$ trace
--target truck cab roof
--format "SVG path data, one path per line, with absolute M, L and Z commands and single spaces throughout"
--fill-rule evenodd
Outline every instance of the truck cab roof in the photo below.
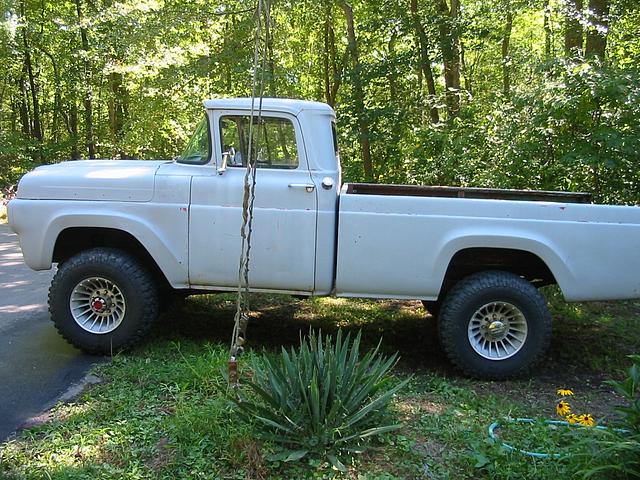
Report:
M 319 102 L 303 100 L 278 98 L 262 98 L 262 110 L 282 112 L 297 115 L 305 110 L 310 110 L 331 115 L 335 115 L 334 111 L 329 105 Z M 251 109 L 252 99 L 248 97 L 243 98 L 231 98 L 209 99 L 203 102 L 205 109 L 230 110 L 236 109 L 247 110 Z M 260 98 L 254 98 L 254 110 L 258 110 L 260 103 Z

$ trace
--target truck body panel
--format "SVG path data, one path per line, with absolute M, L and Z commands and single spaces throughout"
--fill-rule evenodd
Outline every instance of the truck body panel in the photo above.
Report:
M 533 253 L 544 261 L 553 274 L 567 301 L 637 298 L 640 294 L 640 256 L 634 254 L 640 247 L 640 208 L 553 202 L 345 194 L 349 186 L 344 186 L 340 200 L 336 293 L 341 296 L 350 296 L 437 299 L 450 261 L 457 252 L 470 248 L 499 248 L 520 250 Z

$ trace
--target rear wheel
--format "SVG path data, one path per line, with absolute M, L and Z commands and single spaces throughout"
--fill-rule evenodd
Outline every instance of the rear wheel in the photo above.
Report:
M 450 360 L 467 374 L 483 379 L 503 379 L 525 374 L 541 359 L 549 346 L 551 335 L 551 317 L 544 298 L 531 283 L 513 273 L 498 271 L 486 271 L 469 276 L 453 287 L 444 300 L 439 317 L 439 333 L 441 343 Z
M 49 290 L 49 308 L 52 320 L 60 333 L 68 342 L 86 352 L 93 354 L 107 354 L 131 347 L 140 341 L 148 332 L 158 316 L 158 295 L 153 276 L 134 256 L 120 250 L 105 248 L 96 248 L 78 253 L 60 265 Z

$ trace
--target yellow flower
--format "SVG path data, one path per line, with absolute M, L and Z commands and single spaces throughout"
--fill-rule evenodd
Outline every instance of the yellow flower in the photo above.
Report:
M 557 391 L 557 395 L 562 396 L 570 396 L 574 395 L 573 391 L 569 389 L 558 389 Z
M 591 427 L 595 425 L 595 422 L 591 414 L 583 414 L 578 416 L 578 420 L 576 421 L 582 425 Z
M 564 400 L 560 400 L 557 405 L 556 407 L 556 411 L 559 416 L 567 416 L 570 412 L 571 414 L 571 409 L 569 403 Z
M 569 424 L 576 424 L 578 421 L 578 415 L 574 414 L 570 414 L 566 416 L 566 419 Z

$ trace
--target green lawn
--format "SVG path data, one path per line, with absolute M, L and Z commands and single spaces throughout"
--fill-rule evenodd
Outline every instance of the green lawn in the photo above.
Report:
M 400 378 L 413 374 L 413 380 L 392 403 L 393 414 L 405 424 L 402 429 L 379 440 L 368 452 L 356 457 L 343 477 L 356 479 L 381 478 L 554 478 L 571 476 L 577 467 L 573 460 L 538 460 L 505 451 L 487 440 L 487 429 L 491 421 L 520 416 L 554 418 L 557 387 L 572 388 L 576 394 L 574 404 L 603 423 L 612 418 L 613 408 L 620 401 L 602 381 L 607 378 L 619 378 L 619 370 L 631 363 L 625 356 L 640 351 L 640 302 L 603 303 L 564 305 L 553 288 L 546 292 L 552 305 L 555 322 L 554 340 L 548 357 L 529 379 L 501 382 L 475 381 L 461 377 L 448 363 L 437 345 L 435 321 L 426 315 L 419 302 L 409 302 L 326 299 L 300 300 L 277 296 L 261 296 L 254 299 L 255 318 L 249 328 L 249 350 L 242 360 L 241 376 L 250 374 L 248 365 L 284 345 L 297 345 L 300 335 L 313 327 L 329 334 L 339 327 L 349 331 L 362 330 L 364 346 L 374 346 L 382 336 L 385 352 L 400 352 L 402 359 L 394 373 Z M 51 422 L 26 431 L 0 447 L 0 478 L 66 479 L 125 478 L 333 478 L 338 473 L 315 461 L 281 464 L 266 460 L 273 447 L 257 441 L 253 427 L 240 423 L 226 394 L 226 385 L 220 372 L 226 367 L 234 308 L 233 295 L 214 295 L 188 299 L 183 306 L 166 313 L 150 341 L 132 353 L 118 355 L 94 372 L 103 382 L 91 387 L 76 402 L 55 407 Z M 513 427 L 503 430 L 502 435 L 520 446 L 569 453 L 579 434 L 559 432 L 542 427 Z

